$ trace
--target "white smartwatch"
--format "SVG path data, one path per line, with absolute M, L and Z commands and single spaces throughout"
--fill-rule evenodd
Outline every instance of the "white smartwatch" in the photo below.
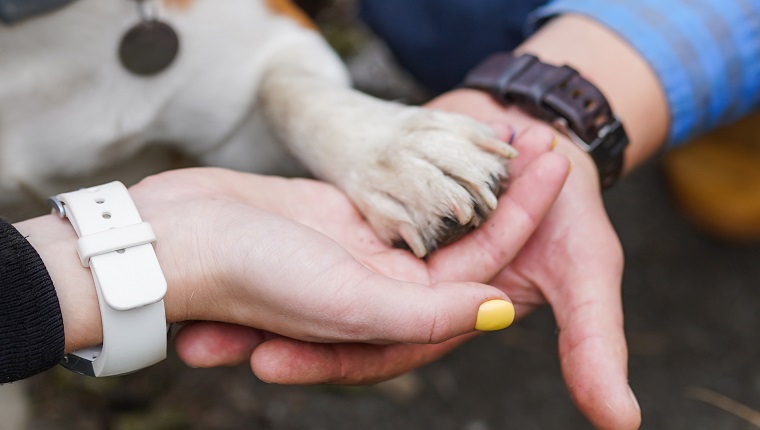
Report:
M 49 198 L 49 202 L 58 215 L 69 219 L 79 237 L 77 247 L 82 265 L 91 269 L 94 278 L 103 326 L 103 345 L 67 354 L 60 364 L 74 372 L 97 377 L 119 375 L 133 372 L 159 362 L 166 357 L 167 343 L 167 328 L 163 299 L 168 288 L 152 245 L 157 240 L 150 224 L 142 220 L 125 186 L 118 181 L 62 194 Z

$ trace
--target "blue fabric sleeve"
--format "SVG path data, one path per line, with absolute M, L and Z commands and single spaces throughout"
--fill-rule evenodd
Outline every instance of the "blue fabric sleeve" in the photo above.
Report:
M 0 22 L 10 24 L 23 19 L 28 18 L 42 14 L 63 6 L 75 0 L 0 0 Z
M 732 122 L 760 105 L 760 0 L 554 0 L 534 12 L 528 20 L 528 32 L 533 31 L 548 18 L 561 14 L 572 13 L 586 15 L 607 26 L 626 40 L 646 59 L 659 78 L 667 98 L 671 115 L 669 143 L 678 144 L 723 124 Z
M 460 84 L 467 71 L 476 65 L 491 53 L 514 49 L 524 38 L 524 24 L 529 14 L 547 0 L 522 0 L 518 1 L 492 0 L 361 0 L 359 4 L 360 16 L 369 27 L 385 41 L 401 65 L 426 87 L 435 92 L 442 92 Z

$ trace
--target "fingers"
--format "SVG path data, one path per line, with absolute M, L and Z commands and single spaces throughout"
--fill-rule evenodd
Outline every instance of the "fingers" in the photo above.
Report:
M 623 253 L 616 235 L 605 213 L 601 200 L 595 186 L 583 188 L 567 188 L 556 202 L 554 208 L 517 258 L 493 281 L 521 302 L 526 283 L 537 287 L 553 309 L 559 329 L 559 350 L 563 374 L 570 393 L 578 407 L 599 429 L 636 429 L 640 423 L 640 410 L 630 390 L 627 379 L 627 349 L 624 334 L 620 291 L 623 263 Z
M 551 147 L 552 134 L 542 130 L 527 131 L 516 143 L 521 155 L 514 162 L 514 175 L 506 192 L 500 199 L 498 208 L 483 225 L 459 241 L 440 250 L 429 258 L 431 275 L 435 279 L 462 280 L 466 279 L 486 282 L 498 273 L 518 253 L 549 210 L 559 194 L 569 171 L 569 162 L 561 155 L 546 151 Z M 528 143 L 533 141 L 541 141 L 535 148 Z
M 628 384 L 625 370 L 627 365 L 624 360 L 626 355 L 625 342 L 619 322 L 598 319 L 589 324 L 590 320 L 568 322 L 560 336 L 560 350 L 562 370 L 566 383 L 575 403 L 584 414 L 600 429 L 638 429 L 640 424 L 641 413 L 635 397 Z M 606 333 L 602 330 L 613 330 Z
M 323 296 L 313 298 L 309 307 L 299 307 L 297 314 L 285 308 L 277 312 L 276 323 L 266 329 L 288 337 L 313 342 L 358 342 L 383 344 L 393 342 L 428 344 L 438 343 L 466 333 L 496 330 L 508 327 L 514 320 L 514 307 L 500 290 L 483 284 L 442 282 L 430 286 L 398 281 L 367 271 L 364 277 L 341 285 L 329 283 L 314 289 Z
M 527 129 L 515 137 L 512 145 L 519 152 L 519 156 L 510 161 L 511 170 L 516 174 L 522 172 L 524 168 L 535 160 L 539 156 L 550 151 L 554 148 L 556 136 L 554 132 L 546 127 L 539 127 L 535 126 Z
M 197 322 L 186 325 L 176 335 L 174 341 L 176 350 L 180 358 L 188 365 L 192 367 L 201 368 L 238 365 L 248 360 L 254 349 L 266 339 L 266 335 L 259 330 L 247 327 L 230 324 L 214 322 Z
M 238 365 L 249 360 L 253 371 L 258 377 L 266 382 L 284 384 L 317 384 L 322 383 L 345 384 L 367 384 L 389 379 L 440 358 L 474 335 L 463 335 L 438 344 L 425 345 L 403 344 L 377 345 L 350 343 L 334 344 L 305 342 L 288 338 L 269 335 L 256 329 L 229 324 L 199 321 L 184 327 L 175 337 L 175 347 L 181 359 L 189 366 L 199 368 Z M 533 308 L 516 305 L 518 317 L 527 313 Z
M 374 383 L 394 377 L 432 361 L 442 356 L 471 337 L 466 335 L 455 338 L 441 344 L 429 345 L 396 344 L 390 345 L 346 344 L 320 344 L 308 343 L 286 338 L 279 338 L 266 342 L 257 348 L 251 357 L 251 368 L 258 377 L 266 382 L 284 384 L 317 384 L 321 383 L 344 384 L 365 384 Z
M 322 383 L 345 384 L 363 384 L 376 382 L 394 377 L 439 358 L 472 336 L 461 336 L 439 344 L 429 345 L 397 344 L 390 345 L 310 343 L 287 338 L 268 335 L 256 329 L 230 324 L 202 321 L 193 323 L 183 328 L 175 337 L 175 347 L 180 358 L 189 366 L 199 368 L 239 365 L 249 360 L 253 371 L 258 377 L 266 382 L 284 384 L 315 384 Z
M 594 273 L 586 273 L 563 287 L 549 292 L 547 298 L 553 307 L 559 330 L 559 350 L 563 375 L 574 401 L 582 412 L 600 429 L 638 429 L 640 424 L 640 409 L 627 381 L 627 348 L 624 334 L 621 298 L 618 289 L 610 286 L 619 285 L 619 268 L 612 264 L 607 267 L 594 267 Z
M 553 309 L 559 329 L 559 350 L 563 374 L 570 393 L 580 410 L 600 429 L 636 429 L 640 426 L 641 412 L 627 381 L 627 347 L 623 327 L 623 315 L 620 290 L 623 270 L 623 253 L 619 240 L 607 217 L 596 187 L 587 187 L 582 190 L 572 189 L 573 193 L 563 193 L 557 204 L 558 211 L 552 212 L 546 221 L 558 226 L 554 231 L 541 231 L 536 235 L 546 243 L 562 238 L 564 244 L 552 253 L 527 252 L 523 258 L 548 258 L 552 263 L 553 269 L 535 267 L 531 275 L 543 284 L 542 292 Z M 518 267 L 522 261 L 516 261 Z

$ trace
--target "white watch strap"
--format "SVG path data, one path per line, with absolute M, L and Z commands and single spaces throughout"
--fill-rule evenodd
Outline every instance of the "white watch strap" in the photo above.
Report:
M 163 301 L 167 286 L 152 245 L 156 239 L 150 224 L 143 222 L 125 186 L 119 181 L 58 195 L 50 200 L 60 215 L 68 218 L 79 236 L 77 247 L 83 266 L 90 268 L 94 277 L 103 326 L 103 346 L 74 352 L 64 357 L 61 364 L 74 371 L 91 376 L 109 376 L 133 372 L 161 361 L 166 357 L 167 340 L 165 311 Z

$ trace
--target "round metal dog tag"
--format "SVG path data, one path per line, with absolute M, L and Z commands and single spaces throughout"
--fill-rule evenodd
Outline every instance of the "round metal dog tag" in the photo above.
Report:
M 179 38 L 173 28 L 163 22 L 155 20 L 145 20 L 135 25 L 122 37 L 119 48 L 119 56 L 122 64 L 128 71 L 141 76 L 148 76 L 156 74 L 166 69 L 175 59 L 179 50 Z

